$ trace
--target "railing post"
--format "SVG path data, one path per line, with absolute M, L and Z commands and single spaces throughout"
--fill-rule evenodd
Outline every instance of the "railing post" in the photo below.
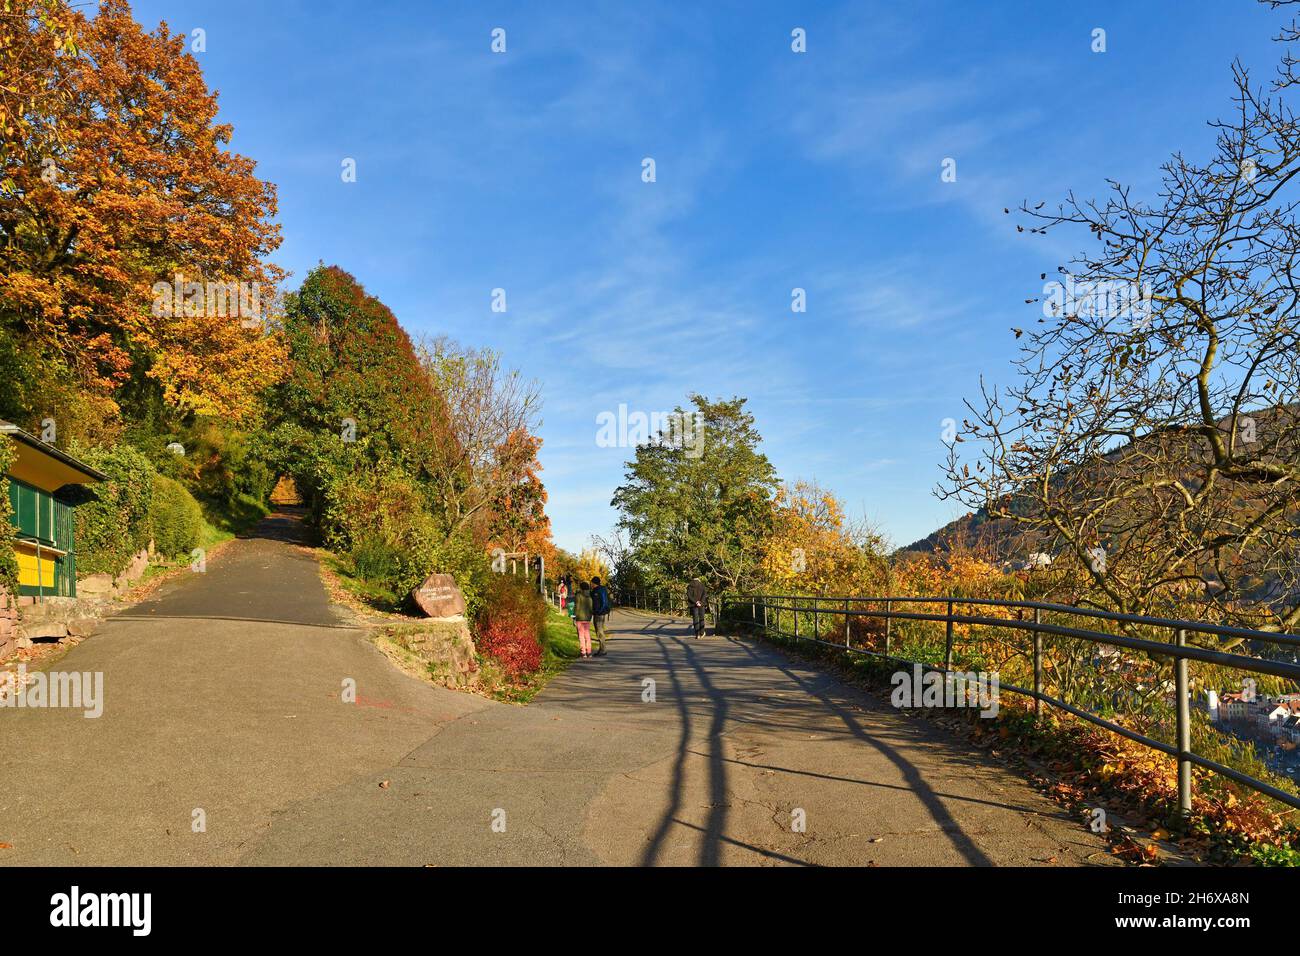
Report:
M 1033 614 L 1034 629 L 1033 634 L 1033 660 L 1034 682 L 1034 707 L 1035 719 L 1039 718 L 1041 711 L 1041 695 L 1043 691 L 1042 670 L 1042 635 L 1037 626 L 1041 623 L 1040 609 L 1035 608 Z
M 845 643 L 846 649 L 851 648 L 851 628 L 850 601 L 847 596 L 844 601 L 845 615 Z
M 765 594 L 763 604 L 763 608 L 764 612 L 763 617 L 763 627 L 765 634 L 768 629 L 768 612 L 767 597 Z
M 1175 660 L 1176 725 L 1178 757 L 1178 781 L 1179 813 L 1184 816 L 1190 815 L 1192 808 L 1192 765 L 1188 757 L 1191 752 L 1191 725 L 1188 662 L 1185 657 L 1177 656 Z M 1175 633 L 1175 644 L 1179 647 L 1186 647 L 1186 629 L 1178 628 Z
M 820 635 L 819 632 L 819 619 L 818 614 L 819 600 L 817 597 L 813 597 L 813 614 L 814 632 L 813 639 L 818 640 Z
M 952 668 L 953 638 L 953 624 L 954 602 L 950 599 L 947 604 L 947 616 L 945 645 L 944 668 L 945 672 L 950 672 Z
M 794 621 L 793 630 L 793 636 L 797 639 L 799 636 L 799 627 L 798 610 L 797 597 L 791 597 Z
M 884 652 L 887 657 L 890 653 L 891 647 L 892 617 L 892 599 L 886 599 L 885 606 L 886 615 L 885 622 L 885 637 Z

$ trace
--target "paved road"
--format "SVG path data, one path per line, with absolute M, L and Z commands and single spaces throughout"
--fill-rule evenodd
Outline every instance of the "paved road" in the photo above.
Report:
M 308 557 L 291 546 L 294 524 L 285 518 L 264 527 L 265 536 L 235 543 L 208 567 L 111 622 L 53 666 L 59 671 L 103 671 L 106 702 L 102 718 L 88 719 L 67 710 L 0 710 L 0 843 L 2 864 L 774 864 L 1057 865 L 1110 862 L 1101 841 L 1012 774 L 927 727 L 764 645 L 721 638 L 691 640 L 680 621 L 616 614 L 609 657 L 575 664 L 525 708 L 426 686 L 400 673 L 330 606 Z M 346 677 L 357 681 L 358 704 L 341 702 Z M 194 833 L 195 810 L 203 810 L 207 830 Z M 797 809 L 807 822 L 803 833 L 791 827 Z

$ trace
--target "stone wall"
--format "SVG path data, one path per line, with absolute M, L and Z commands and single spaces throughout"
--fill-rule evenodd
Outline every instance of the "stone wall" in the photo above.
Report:
M 385 637 L 421 661 L 427 670 L 423 676 L 440 685 L 454 689 L 464 689 L 478 680 L 478 669 L 473 641 L 467 624 L 461 616 L 439 620 L 429 620 L 413 626 L 396 626 L 385 629 Z
M 93 632 L 102 616 L 112 608 L 123 593 L 130 589 L 145 573 L 151 556 L 151 549 L 141 549 L 119 575 L 97 574 L 78 580 L 78 598 L 50 596 L 40 600 L 27 596 L 14 598 L 0 587 L 0 661 L 10 658 L 19 650 L 31 646 L 34 640 L 61 641 L 65 638 L 85 638 Z
M 127 590 L 143 576 L 148 567 L 152 548 L 152 541 L 149 549 L 143 549 L 132 557 L 126 568 L 117 575 L 102 573 L 95 574 L 79 579 L 77 589 L 79 597 L 94 597 L 113 598 Z
M 4 588 L 0 588 L 0 660 L 10 657 L 17 651 L 18 639 L 18 617 L 17 600 L 12 596 Z

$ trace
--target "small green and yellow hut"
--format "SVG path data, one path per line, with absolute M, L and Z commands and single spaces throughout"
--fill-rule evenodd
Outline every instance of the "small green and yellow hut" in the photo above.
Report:
M 12 514 L 10 519 L 15 531 L 14 546 L 19 572 L 19 595 L 38 597 L 76 597 L 76 576 L 73 507 L 68 493 L 75 487 L 103 481 L 107 476 L 11 423 L 0 421 L 0 436 L 6 436 L 14 442 L 16 456 L 6 472 Z

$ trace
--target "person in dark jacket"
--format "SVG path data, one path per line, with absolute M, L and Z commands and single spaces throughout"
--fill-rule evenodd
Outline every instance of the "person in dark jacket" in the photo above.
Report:
M 701 580 L 697 576 L 688 584 L 686 592 L 687 606 L 691 611 L 694 635 L 697 639 L 705 633 L 705 611 L 707 607 L 708 598 L 707 589 Z
M 607 638 L 606 625 L 608 617 L 612 609 L 612 602 L 607 588 L 603 585 L 599 576 L 593 576 L 592 581 L 593 619 L 594 630 L 598 648 L 595 652 L 596 657 L 606 654 L 606 644 Z

